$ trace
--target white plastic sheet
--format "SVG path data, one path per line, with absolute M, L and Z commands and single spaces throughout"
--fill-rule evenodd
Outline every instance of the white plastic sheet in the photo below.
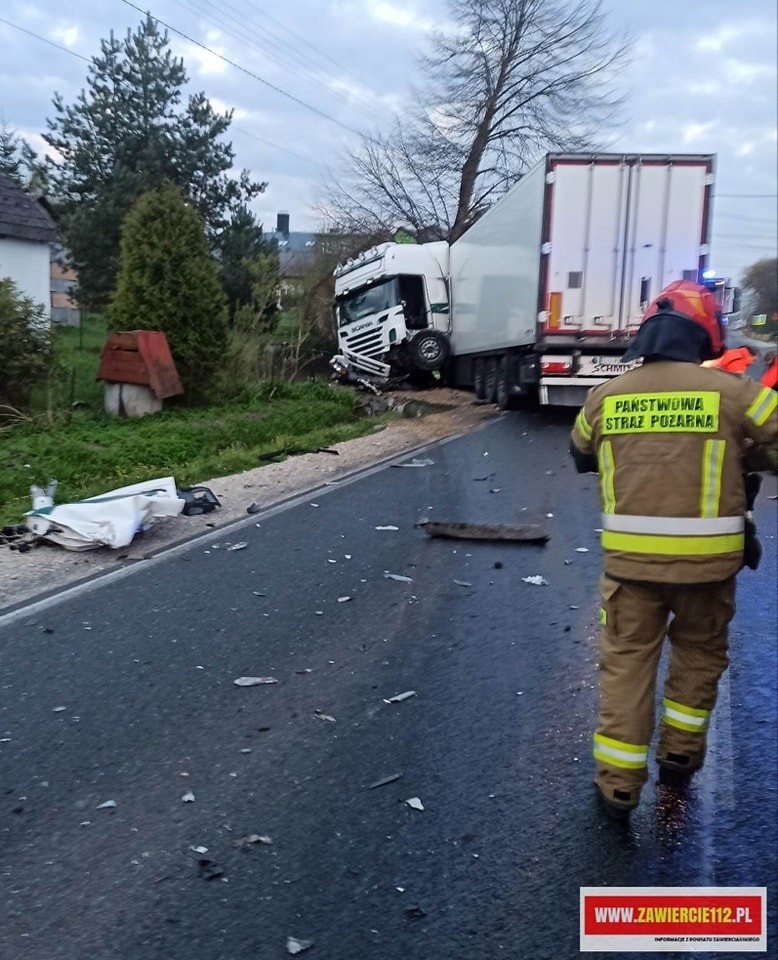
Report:
M 167 477 L 144 482 L 116 489 L 95 497 L 69 504 L 55 505 L 32 510 L 26 516 L 26 524 L 32 533 L 69 550 L 82 551 L 107 546 L 117 549 L 129 545 L 138 531 L 154 518 L 178 516 L 186 503 L 178 497 L 174 477 Z

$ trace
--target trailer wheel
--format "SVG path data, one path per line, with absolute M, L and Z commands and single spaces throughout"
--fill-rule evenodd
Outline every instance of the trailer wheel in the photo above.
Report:
M 485 369 L 485 363 L 483 358 L 480 357 L 474 360 L 473 373 L 473 388 L 476 398 L 480 400 L 484 400 L 486 396 Z
M 498 358 L 494 357 L 489 357 L 485 362 L 485 392 L 484 397 L 488 402 L 492 403 L 496 402 L 497 394 L 498 364 Z
M 504 357 L 500 360 L 497 372 L 496 389 L 496 402 L 499 407 L 504 410 L 512 409 L 515 405 L 515 398 L 512 393 L 511 389 L 512 385 L 510 377 L 508 357 Z
M 436 330 L 427 330 L 417 334 L 410 342 L 409 347 L 410 356 L 413 364 L 417 369 L 425 371 L 433 371 L 442 368 L 449 358 L 451 350 L 449 341 L 445 334 Z

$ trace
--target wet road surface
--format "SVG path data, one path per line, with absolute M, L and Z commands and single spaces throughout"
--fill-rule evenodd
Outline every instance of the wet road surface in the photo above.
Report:
M 376 471 L 349 485 L 332 485 L 301 502 L 139 566 L 132 574 L 0 623 L 0 956 L 5 960 L 266 960 L 286 956 L 286 936 L 316 941 L 307 956 L 332 960 L 563 958 L 578 956 L 580 886 L 768 886 L 769 934 L 776 936 L 778 773 L 776 721 L 776 527 L 775 477 L 767 477 L 757 513 L 766 553 L 760 571 L 741 574 L 731 658 L 711 732 L 708 764 L 683 804 L 663 802 L 651 781 L 628 828 L 604 819 L 593 798 L 590 738 L 596 715 L 596 585 L 600 564 L 596 478 L 577 476 L 567 454 L 570 413 L 509 413 L 482 430 L 419 453 L 433 465 Z M 479 522 L 544 521 L 552 538 L 547 546 L 432 541 L 414 524 L 425 518 Z M 242 688 L 232 682 L 240 676 L 271 676 L 278 683 Z M 271 837 L 273 845 L 239 842 L 253 834 Z M 410 689 L 417 694 L 398 704 L 384 701 Z M 529 575 L 543 575 L 549 585 L 523 583 Z M 413 809 L 404 802 L 416 796 L 425 809 Z

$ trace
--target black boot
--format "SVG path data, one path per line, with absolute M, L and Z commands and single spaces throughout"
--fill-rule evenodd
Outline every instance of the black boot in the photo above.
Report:
M 664 759 L 657 761 L 659 766 L 659 785 L 668 786 L 680 792 L 685 791 L 689 784 L 696 768 L 690 768 L 691 758 L 685 755 L 669 753 Z
M 637 801 L 633 799 L 630 793 L 625 791 L 615 790 L 611 791 L 612 796 L 607 796 L 595 781 L 594 785 L 596 789 L 598 798 L 603 809 L 608 816 L 612 819 L 620 821 L 626 821 L 631 813 L 638 805 Z

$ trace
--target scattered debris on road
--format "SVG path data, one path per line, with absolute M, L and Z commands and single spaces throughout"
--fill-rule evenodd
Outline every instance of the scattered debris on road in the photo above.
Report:
M 117 802 L 114 800 L 108 800 L 96 806 L 96 809 L 115 809 L 117 806 Z
M 201 877 L 206 880 L 211 880 L 222 877 L 225 872 L 221 866 L 209 858 L 201 857 L 198 861 Z
M 195 802 L 195 797 L 194 793 L 190 790 L 185 793 L 181 798 L 181 802 L 186 803 L 190 803 Z
M 462 581 L 455 579 L 453 581 L 454 585 L 455 584 L 462 587 L 469 587 L 473 586 L 471 582 Z
M 397 531 L 400 529 L 394 525 L 379 525 L 374 528 L 377 531 Z
M 287 952 L 291 955 L 296 955 L 310 949 L 314 944 L 314 940 L 304 940 L 296 938 L 297 937 L 288 936 L 286 944 Z
M 349 602 L 353 599 L 352 598 L 351 596 L 342 596 L 344 597 L 339 597 L 337 600 L 338 603 L 342 603 Z
M 414 459 L 407 462 L 392 464 L 392 467 L 397 468 L 422 468 L 434 465 L 434 461 L 427 458 L 420 459 Z
M 242 541 L 231 545 L 227 547 L 228 552 L 233 552 L 243 550 L 248 547 L 248 543 Z
M 523 582 L 530 584 L 539 586 L 544 585 L 548 585 L 548 581 L 544 577 L 540 575 L 534 575 L 530 576 L 521 578 Z
M 427 916 L 426 911 L 420 906 L 416 905 L 405 909 L 404 913 L 407 919 L 412 920 L 422 919 Z
M 410 807 L 415 810 L 422 811 L 425 809 L 419 797 L 413 797 L 406 800 L 405 803 Z
M 278 680 L 272 677 L 255 677 L 243 676 L 234 680 L 234 685 L 241 687 L 250 687 L 260 685 L 277 684 Z
M 416 696 L 416 692 L 414 690 L 410 690 L 396 695 L 390 698 L 384 699 L 384 702 L 388 704 L 400 703 L 406 700 Z
M 336 722 L 336 717 L 324 713 L 318 710 L 313 712 L 315 718 L 323 721 L 332 722 Z
M 53 708 L 52 712 L 53 712 L 57 713 L 66 711 L 67 707 L 65 706 L 58 706 L 54 708 Z
M 416 525 L 424 530 L 428 536 L 443 538 L 498 541 L 533 542 L 547 542 L 549 537 L 543 526 L 536 524 L 525 524 L 521 525 L 507 524 L 476 524 L 460 522 L 422 521 Z
M 400 772 L 383 778 L 369 785 L 369 789 L 376 789 L 397 781 L 403 776 Z
M 414 582 L 412 578 L 402 575 L 394 574 L 387 572 L 384 573 L 384 578 L 399 582 L 410 583 Z
M 579 547 L 575 549 L 577 553 L 587 553 L 589 552 L 589 548 L 583 547 Z
M 272 845 L 273 841 L 272 838 L 266 835 L 250 834 L 235 841 L 235 845 L 244 849 L 254 846 L 261 845 Z

